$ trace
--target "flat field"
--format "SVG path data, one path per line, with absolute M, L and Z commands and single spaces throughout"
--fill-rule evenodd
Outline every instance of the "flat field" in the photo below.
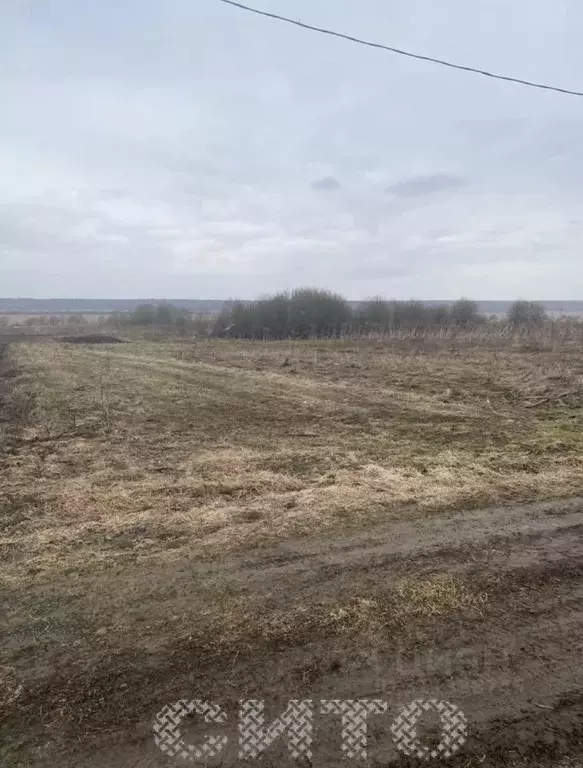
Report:
M 389 714 L 369 719 L 368 765 L 412 765 L 393 743 L 389 726 L 401 707 L 418 698 L 451 701 L 466 714 L 470 736 L 450 765 L 477 766 L 575 765 L 583 750 L 583 357 L 579 347 L 544 351 L 508 344 L 506 348 L 361 342 L 136 341 L 112 346 L 49 342 L 8 344 L 0 362 L 0 599 L 3 614 L 0 635 L 1 760 L 2 765 L 119 768 L 181 765 L 154 745 L 152 725 L 157 712 L 177 699 L 208 699 L 228 712 L 229 744 L 216 765 L 236 765 L 237 703 L 242 698 L 266 699 L 274 718 L 291 699 L 384 699 Z M 315 721 L 313 766 L 336 766 L 343 761 L 339 718 L 321 716 Z M 279 766 L 290 761 L 282 738 L 266 752 L 262 765 Z M 201 724 L 187 724 L 183 733 L 193 741 Z M 440 738 L 428 724 L 425 744 Z

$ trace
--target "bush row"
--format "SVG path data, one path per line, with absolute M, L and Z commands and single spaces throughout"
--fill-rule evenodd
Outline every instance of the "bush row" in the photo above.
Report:
M 417 300 L 401 301 L 388 301 L 379 297 L 354 305 L 338 294 L 321 289 L 303 288 L 252 301 L 233 300 L 226 302 L 220 314 L 204 323 L 212 335 L 251 339 L 270 339 L 305 338 L 317 336 L 335 337 L 350 332 L 385 331 L 414 329 L 423 330 L 442 327 L 473 328 L 495 320 L 479 314 L 477 302 L 463 297 L 449 305 L 433 306 Z M 127 325 L 184 328 L 201 325 L 201 318 L 196 318 L 187 310 L 165 303 L 157 305 L 144 304 L 131 313 L 112 316 L 111 323 L 120 326 Z M 531 328 L 543 326 L 546 318 L 544 307 L 539 303 L 520 300 L 513 303 L 509 309 L 506 320 L 510 325 Z

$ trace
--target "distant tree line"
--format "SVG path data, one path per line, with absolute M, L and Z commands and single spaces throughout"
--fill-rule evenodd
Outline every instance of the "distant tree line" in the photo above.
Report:
M 381 332 L 405 330 L 426 330 L 444 328 L 469 329 L 498 321 L 480 314 L 477 302 L 467 298 L 462 298 L 447 305 L 434 306 L 418 300 L 391 301 L 376 297 L 354 306 L 339 294 L 325 290 L 310 288 L 302 288 L 251 301 L 231 300 L 226 302 L 218 317 L 204 319 L 169 303 L 140 305 L 131 313 L 114 313 L 109 320 L 109 325 L 122 326 L 157 327 L 180 330 L 204 329 L 211 335 L 248 339 L 276 339 L 322 337 L 337 337 L 352 333 Z M 510 305 L 504 324 L 517 328 L 536 328 L 542 326 L 547 318 L 544 306 L 536 302 L 519 300 Z
M 269 339 L 304 338 L 319 336 L 334 337 L 352 333 L 381 332 L 405 330 L 426 330 L 444 328 L 471 329 L 494 321 L 480 313 L 477 302 L 464 297 L 448 305 L 433 306 L 418 300 L 389 301 L 377 296 L 354 307 L 340 295 L 324 290 L 303 288 L 252 301 L 231 301 L 226 303 L 214 326 L 213 335 L 252 339 Z M 508 310 L 506 323 L 514 327 L 538 327 L 544 323 L 546 315 L 543 305 L 533 302 L 515 301 Z
M 126 313 L 118 312 L 113 313 L 109 319 L 109 324 L 119 326 L 129 325 L 130 326 L 151 326 L 181 328 L 186 328 L 192 321 L 192 314 L 189 310 L 174 306 L 170 303 L 164 302 L 159 304 L 151 304 L 149 303 L 140 305 L 131 312 Z
M 444 328 L 465 330 L 487 325 L 501 325 L 514 329 L 540 329 L 548 319 L 544 306 L 538 302 L 519 300 L 512 303 L 504 318 L 482 315 L 476 302 L 467 298 L 462 298 L 447 305 L 430 305 L 418 300 L 398 301 L 375 297 L 355 305 L 337 293 L 313 288 L 301 288 L 250 301 L 232 300 L 226 302 L 219 315 L 200 315 L 168 302 L 143 304 L 128 312 L 115 312 L 108 316 L 99 318 L 97 324 L 121 329 L 129 327 L 160 329 L 245 339 L 276 339 L 323 337 L 331 338 L 353 334 L 401 331 L 424 331 Z M 81 314 L 64 315 L 36 315 L 24 321 L 25 325 L 72 326 L 87 325 L 87 319 Z
M 75 326 L 86 325 L 88 322 L 86 318 L 80 314 L 54 315 L 45 315 L 41 314 L 32 316 L 26 319 L 23 324 L 28 327 L 39 326 L 46 326 L 55 327 L 64 325 Z
M 535 301 L 516 300 L 510 307 L 507 314 L 507 319 L 512 326 L 537 328 L 542 327 L 547 319 L 547 314 L 543 305 Z

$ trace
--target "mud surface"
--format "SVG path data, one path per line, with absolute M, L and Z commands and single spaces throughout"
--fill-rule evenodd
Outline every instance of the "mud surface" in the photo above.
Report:
M 60 764 L 104 768 L 108 766 L 164 766 L 181 763 L 164 756 L 153 743 L 150 721 L 163 705 L 180 699 L 205 698 L 219 703 L 230 716 L 224 730 L 236 744 L 236 701 L 249 696 L 268 700 L 273 718 L 293 699 L 382 699 L 388 703 L 387 714 L 369 719 L 368 764 L 420 764 L 419 760 L 405 758 L 394 746 L 389 728 L 401 707 L 416 699 L 448 700 L 463 710 L 469 725 L 469 739 L 448 765 L 574 765 L 583 751 L 583 503 L 582 499 L 518 507 L 467 511 L 451 517 L 386 525 L 356 536 L 330 538 L 321 542 L 291 541 L 269 549 L 195 568 L 191 575 L 198 585 L 220 576 L 223 584 L 243 585 L 258 598 L 283 607 L 291 594 L 295 603 L 318 607 L 360 594 L 375 602 L 390 583 L 405 577 L 429 580 L 448 574 L 460 578 L 484 599 L 473 616 L 459 619 L 413 612 L 401 626 L 376 624 L 372 614 L 364 615 L 375 631 L 361 633 L 357 646 L 352 636 L 311 632 L 288 643 L 280 637 L 274 643 L 256 642 L 203 658 L 204 647 L 172 642 L 170 626 L 166 654 L 133 660 L 133 670 L 113 680 L 96 668 L 87 671 L 91 680 L 69 681 L 80 708 L 87 707 L 84 695 L 93 699 L 92 713 L 77 725 L 72 752 L 63 756 Z M 339 718 L 316 716 L 313 765 L 331 766 L 345 760 L 340 750 Z M 289 763 L 284 743 L 273 745 L 262 761 L 265 766 Z M 228 749 L 221 764 L 240 764 Z M 41 727 L 34 717 L 30 726 Z
M 82 335 L 62 336 L 58 339 L 62 342 L 72 344 L 120 344 L 124 341 L 115 336 L 104 334 L 80 334 Z
M 300 765 L 431 765 L 397 749 L 391 729 L 401 709 L 418 699 L 450 702 L 465 714 L 469 734 L 457 752 L 432 764 L 458 766 L 583 766 L 583 498 L 479 508 L 477 504 L 418 504 L 422 491 L 441 500 L 456 477 L 486 477 L 492 483 L 505 481 L 517 496 L 546 479 L 550 497 L 579 491 L 575 421 L 563 426 L 561 451 L 535 453 L 523 466 L 533 485 L 519 484 L 503 461 L 480 465 L 481 452 L 457 474 L 434 465 L 412 474 L 410 495 L 393 504 L 398 455 L 389 454 L 390 441 L 403 444 L 414 434 L 417 447 L 444 423 L 460 428 L 444 437 L 445 453 L 457 445 L 458 464 L 471 449 L 466 434 L 482 444 L 487 427 L 498 417 L 504 458 L 513 457 L 509 423 L 484 401 L 474 413 L 464 401 L 452 415 L 450 403 L 398 401 L 398 393 L 366 384 L 361 390 L 300 375 L 259 374 L 247 360 L 245 372 L 211 362 L 198 363 L 53 344 L 27 350 L 22 381 L 0 353 L 0 421 L 3 437 L 0 543 L 2 547 L 0 643 L 0 762 L 8 768 L 148 768 L 190 764 L 165 755 L 153 741 L 153 722 L 165 704 L 198 698 L 216 703 L 227 713 L 226 724 L 205 726 L 200 717 L 181 724 L 185 741 L 201 744 L 205 732 L 228 735 L 227 748 L 207 765 L 293 766 L 284 737 L 275 741 L 260 761 L 237 759 L 237 711 L 241 699 L 265 699 L 268 719 L 277 718 L 292 699 L 314 701 L 313 757 Z M 340 718 L 320 713 L 321 700 L 383 700 L 387 711 L 369 717 L 366 761 L 343 755 Z M 373 427 L 389 437 L 373 454 L 388 472 L 376 490 L 359 469 L 330 480 L 327 467 L 312 479 L 316 459 L 333 446 L 334 465 L 374 438 Z M 303 458 L 311 471 L 300 481 L 300 462 L 286 476 L 279 467 L 264 497 L 257 478 L 264 477 L 285 440 L 291 457 Z M 441 738 L 436 717 L 417 724 L 420 742 L 435 748 Z M 371 428 L 342 420 L 359 408 L 383 415 Z M 288 527 L 288 516 L 303 514 L 303 535 Z M 557 406 L 561 420 L 577 406 Z M 201 445 L 217 465 L 202 462 Z M 438 450 L 427 443 L 426 464 Z M 375 493 L 377 517 L 368 511 Z M 35 384 L 30 404 L 25 384 Z M 472 376 L 482 368 L 468 364 Z

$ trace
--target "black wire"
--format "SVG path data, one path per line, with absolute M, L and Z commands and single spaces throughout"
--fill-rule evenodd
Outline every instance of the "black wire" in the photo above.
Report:
M 582 97 L 583 93 L 576 91 L 502 75 L 471 67 L 457 64 L 428 56 L 417 54 L 385 45 L 368 41 L 327 29 L 314 26 L 279 15 L 254 8 L 232 0 L 218 0 L 220 2 L 266 17 L 282 21 L 306 29 L 347 40 L 370 47 L 384 50 L 404 56 L 441 65 L 446 67 L 481 75 L 491 78 L 515 83 L 534 88 L 557 92 Z

